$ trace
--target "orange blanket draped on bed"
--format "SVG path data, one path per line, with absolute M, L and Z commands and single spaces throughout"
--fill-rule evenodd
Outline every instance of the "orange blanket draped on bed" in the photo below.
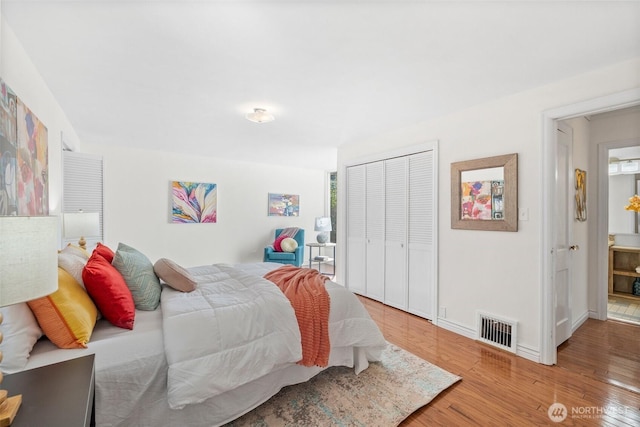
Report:
M 267 273 L 264 277 L 276 284 L 290 301 L 294 309 L 298 321 L 302 342 L 302 360 L 297 363 L 306 366 L 317 366 L 324 367 L 328 365 L 330 346 L 328 329 L 330 302 L 329 296 L 325 288 L 324 283 L 328 278 L 322 275 L 317 270 L 286 265 Z

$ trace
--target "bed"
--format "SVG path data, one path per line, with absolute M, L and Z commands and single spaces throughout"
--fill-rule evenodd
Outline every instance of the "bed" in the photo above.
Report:
M 47 339 L 40 339 L 32 349 L 24 370 L 94 353 L 96 366 L 95 417 L 97 426 L 147 426 L 170 425 L 209 426 L 222 425 L 242 415 L 263 403 L 285 386 L 304 382 L 331 366 L 349 366 L 358 373 L 367 368 L 370 361 L 376 361 L 387 344 L 378 328 L 355 295 L 337 283 L 327 281 L 325 285 L 331 301 L 328 330 L 331 344 L 328 367 L 302 366 L 295 361 L 299 351 L 295 348 L 284 350 L 289 341 L 276 341 L 270 333 L 258 332 L 277 344 L 262 350 L 260 358 L 243 357 L 249 350 L 225 355 L 222 362 L 197 355 L 198 368 L 190 374 L 191 361 L 185 366 L 183 359 L 189 353 L 198 354 L 201 349 L 190 351 L 194 346 L 201 347 L 208 341 L 216 345 L 221 341 L 220 336 L 235 328 L 250 335 L 268 323 L 283 327 L 285 335 L 291 333 L 290 318 L 279 313 L 270 321 L 255 315 L 255 309 L 245 301 L 239 304 L 246 312 L 237 318 L 235 326 L 211 327 L 202 322 L 202 313 L 196 316 L 196 326 L 169 302 L 184 299 L 187 294 L 163 286 L 161 303 L 156 310 L 136 310 L 134 328 L 130 330 L 114 326 L 104 318 L 97 321 L 86 349 L 59 349 Z M 249 286 L 241 285 L 241 292 L 223 294 L 233 301 L 247 290 L 261 285 L 268 296 L 250 296 L 248 300 L 278 298 L 268 286 L 277 287 L 263 278 L 265 274 L 283 265 L 273 263 L 223 264 L 197 267 L 188 269 L 197 282 L 199 291 L 222 277 L 223 288 L 233 282 L 249 282 Z M 197 372 L 208 380 L 205 385 L 192 385 Z M 176 353 L 167 353 L 167 342 L 180 350 Z M 202 312 L 197 304 L 189 300 L 193 312 Z M 174 320 L 167 320 L 167 312 L 173 313 Z M 230 382 L 229 377 L 240 377 Z M 206 374 L 200 369 L 210 369 Z M 277 361 L 267 363 L 273 357 Z M 171 397 L 177 388 L 179 393 Z

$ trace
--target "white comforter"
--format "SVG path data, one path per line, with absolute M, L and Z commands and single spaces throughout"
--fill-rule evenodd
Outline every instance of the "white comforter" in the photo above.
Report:
M 302 356 L 299 330 L 294 311 L 289 301 L 276 285 L 262 277 L 249 274 L 227 265 L 220 264 L 189 269 L 198 283 L 196 291 L 185 293 L 165 288 L 162 297 L 163 327 L 166 359 L 169 365 L 168 376 L 168 400 L 171 408 L 179 409 L 187 405 L 201 402 L 259 378 L 285 365 L 299 361 Z

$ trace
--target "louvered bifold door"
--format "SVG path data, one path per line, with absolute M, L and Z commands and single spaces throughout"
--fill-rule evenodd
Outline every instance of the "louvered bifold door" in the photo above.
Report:
M 385 223 L 384 164 L 383 160 L 366 164 L 366 280 L 367 296 L 378 301 L 384 301 L 384 229 Z
M 97 242 L 104 240 L 103 212 L 104 208 L 103 197 L 103 161 L 102 156 L 91 154 L 67 151 L 63 151 L 63 213 L 73 213 L 82 210 L 89 213 L 98 211 L 100 220 L 100 236 L 86 236 L 87 248 L 94 246 Z M 68 240 L 63 239 L 63 243 L 77 243 L 78 239 Z
M 434 209 L 435 204 L 434 191 L 434 161 L 433 150 L 409 156 L 408 223 L 408 311 L 412 313 L 428 319 L 434 319 L 434 291 L 435 245 L 434 236 L 435 232 Z
M 346 168 L 346 207 L 347 225 L 346 229 L 347 235 L 346 268 L 346 285 L 351 291 L 362 295 L 366 295 L 365 261 L 365 247 L 366 207 L 365 202 L 366 198 L 365 185 L 366 170 L 364 165 L 359 165 Z
M 407 196 L 407 157 L 399 157 L 385 161 L 385 279 L 384 283 L 385 289 L 384 303 L 407 311 Z

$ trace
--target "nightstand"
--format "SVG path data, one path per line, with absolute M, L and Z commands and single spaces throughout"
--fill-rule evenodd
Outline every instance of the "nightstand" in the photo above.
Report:
M 309 247 L 309 268 L 313 268 L 314 263 L 317 263 L 317 269 L 321 274 L 329 276 L 335 276 L 335 257 L 336 243 L 326 242 L 328 243 L 308 243 L 305 245 Z M 333 248 L 333 257 L 323 256 L 322 253 L 322 248 Z M 330 271 L 322 272 L 322 264 L 329 265 Z M 314 248 L 317 248 L 319 255 L 313 256 Z
M 94 359 L 95 355 L 91 354 L 86 356 L 5 376 L 1 388 L 8 390 L 10 397 L 22 393 L 22 404 L 11 426 L 16 427 L 38 427 L 42 426 L 53 427 L 88 427 L 94 425 L 94 388 L 95 382 Z

